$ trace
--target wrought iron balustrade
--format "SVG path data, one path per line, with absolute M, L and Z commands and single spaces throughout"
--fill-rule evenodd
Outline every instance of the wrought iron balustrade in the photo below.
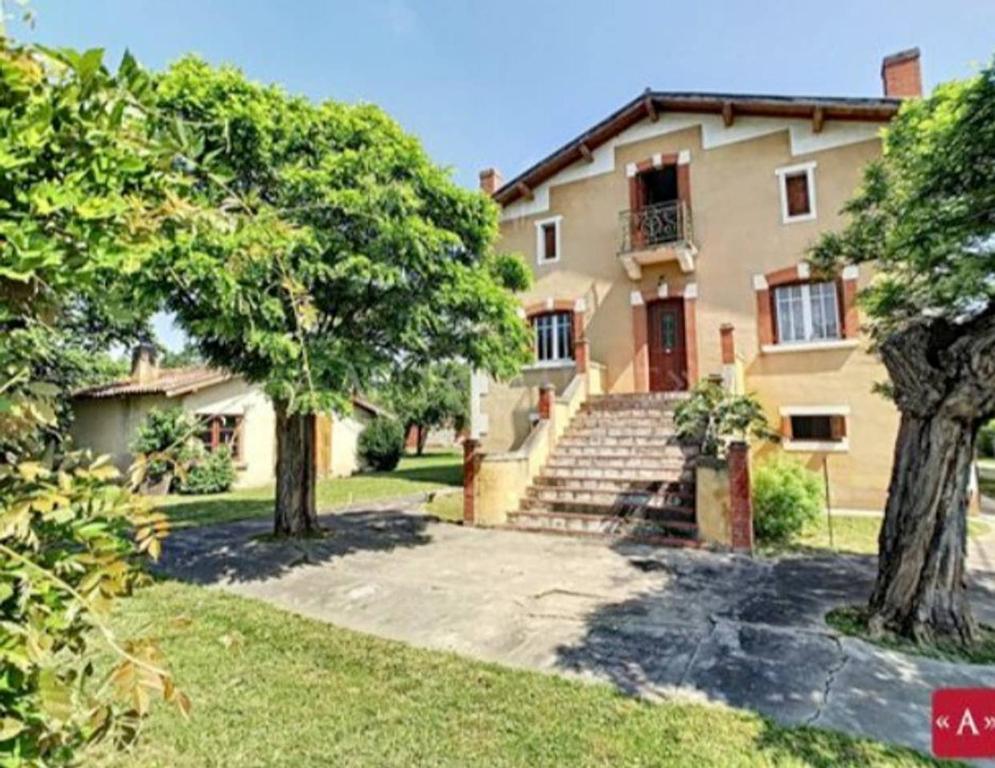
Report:
M 690 211 L 684 201 L 672 201 L 620 212 L 620 254 L 672 243 L 691 243 L 691 226 Z

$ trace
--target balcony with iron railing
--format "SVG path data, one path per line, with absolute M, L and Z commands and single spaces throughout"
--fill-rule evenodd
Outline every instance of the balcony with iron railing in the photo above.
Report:
M 677 200 L 620 212 L 619 231 L 620 238 L 619 259 L 631 279 L 640 279 L 641 267 L 676 260 L 683 272 L 692 272 L 697 251 L 694 243 L 690 208 L 685 201 Z

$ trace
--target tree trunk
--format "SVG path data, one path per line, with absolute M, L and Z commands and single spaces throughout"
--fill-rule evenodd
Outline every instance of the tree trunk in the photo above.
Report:
M 891 630 L 920 643 L 943 639 L 967 645 L 975 641 L 978 630 L 966 597 L 966 564 L 968 489 L 977 433 L 981 425 L 995 413 L 995 313 L 989 312 L 961 325 L 925 318 L 887 337 L 879 348 L 890 376 L 895 402 L 902 416 L 896 444 L 887 506 L 879 540 L 878 576 L 869 604 L 871 633 Z
M 877 580 L 870 602 L 870 628 L 875 634 L 888 629 L 921 642 L 932 642 L 938 638 L 951 639 L 965 645 L 973 642 L 976 636 L 976 625 L 967 599 L 965 570 L 969 473 L 974 454 L 975 426 L 938 415 L 928 418 L 903 415 L 897 441 L 886 513 L 879 539 L 879 568 Z
M 426 445 L 429 432 L 428 428 L 422 425 L 418 425 L 417 430 L 417 438 L 416 453 L 418 456 L 422 456 Z
M 276 403 L 277 462 L 276 469 L 276 494 L 274 536 L 303 536 L 319 531 L 316 511 L 315 419 L 313 414 L 288 413 L 287 403 Z

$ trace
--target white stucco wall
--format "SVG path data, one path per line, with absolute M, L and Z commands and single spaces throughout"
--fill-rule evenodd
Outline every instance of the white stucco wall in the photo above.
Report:
M 185 410 L 198 416 L 217 415 L 242 415 L 242 457 L 237 466 L 238 470 L 235 486 L 240 488 L 258 486 L 273 482 L 275 477 L 276 448 L 275 443 L 275 413 L 271 402 L 261 389 L 250 385 L 239 377 L 184 396 L 180 402 Z
M 331 473 L 333 477 L 343 477 L 348 476 L 356 472 L 361 468 L 358 456 L 357 447 L 359 435 L 371 419 L 370 415 L 362 409 L 354 408 L 352 414 L 347 416 L 334 415 L 332 429 L 332 450 Z

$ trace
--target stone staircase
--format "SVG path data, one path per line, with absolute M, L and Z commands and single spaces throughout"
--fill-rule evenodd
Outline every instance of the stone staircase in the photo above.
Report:
M 521 530 L 602 536 L 667 545 L 695 547 L 699 545 L 695 511 L 695 462 L 698 448 L 680 443 L 674 432 L 673 408 L 685 395 L 681 392 L 595 396 L 583 405 L 557 443 L 552 454 L 517 510 L 509 514 L 508 526 Z

